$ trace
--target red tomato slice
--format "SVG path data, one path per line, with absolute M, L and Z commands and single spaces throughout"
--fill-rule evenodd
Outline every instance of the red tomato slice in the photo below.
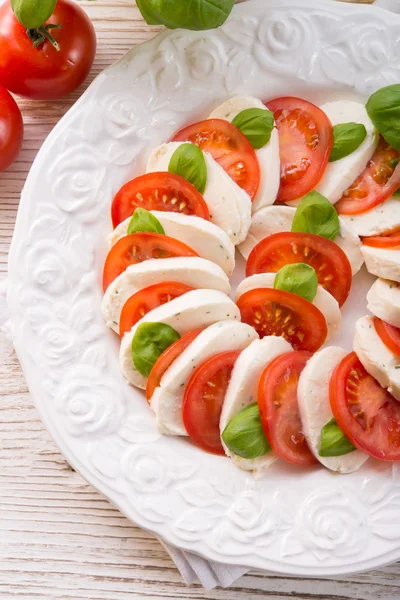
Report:
M 279 356 L 269 363 L 262 373 L 259 383 L 258 394 L 258 402 L 262 425 L 266 436 L 275 454 L 282 459 L 290 463 L 300 466 L 310 466 L 318 463 L 308 447 L 302 428 L 297 399 L 297 389 L 300 375 L 311 355 L 309 352 L 289 352 Z
M 400 357 L 400 329 L 394 326 L 393 326 L 377 317 L 374 317 L 374 323 L 375 329 L 378 335 L 387 348 L 396 355 Z
M 266 105 L 274 114 L 276 124 L 279 134 L 279 141 L 281 165 L 281 184 L 277 199 L 282 202 L 286 202 L 300 198 L 315 188 L 321 179 L 329 159 L 333 144 L 333 132 L 331 123 L 325 113 L 319 108 L 310 102 L 294 97 L 282 97 L 268 102 Z
M 361 214 L 370 210 L 374 207 L 379 205 L 392 195 L 400 186 L 400 152 L 389 146 L 385 140 L 381 138 L 377 149 L 363 172 L 349 188 L 344 193 L 342 197 L 335 206 L 339 214 L 352 215 Z
M 330 403 L 335 418 L 339 426 L 347 438 L 360 450 L 380 460 L 391 461 L 400 460 L 400 402 L 396 401 L 364 368 L 354 352 L 346 356 L 335 369 L 330 380 Z
M 194 215 L 209 220 L 209 210 L 202 196 L 194 186 L 182 177 L 166 172 L 155 172 L 140 176 L 130 181 L 123 186 L 113 199 L 111 210 L 112 222 L 114 227 L 131 216 L 137 207 L 149 210 L 175 212 L 187 215 Z
M 284 265 L 301 262 L 311 265 L 315 270 L 318 278 L 319 284 L 335 297 L 341 307 L 349 295 L 352 282 L 352 272 L 350 263 L 346 255 L 338 245 L 327 239 L 313 234 L 292 232 L 283 232 L 269 236 L 257 244 L 249 255 L 246 266 L 246 277 L 259 273 L 268 272 L 278 272 Z
M 222 407 L 234 364 L 240 354 L 240 351 L 228 351 L 216 355 L 208 359 L 197 368 L 193 373 L 186 388 L 183 404 L 183 422 L 190 438 L 200 447 L 206 451 L 214 454 L 225 455 L 221 442 L 219 424 Z
M 119 328 L 121 339 L 127 331 L 130 331 L 135 324 L 150 311 L 194 289 L 188 285 L 176 282 L 164 282 L 147 287 L 141 290 L 132 295 L 125 303 L 122 309 L 120 317 Z
M 105 291 L 112 281 L 125 270 L 130 264 L 136 264 L 148 259 L 158 259 L 183 256 L 185 257 L 198 256 L 197 253 L 184 243 L 165 235 L 154 233 L 141 232 L 125 236 L 119 240 L 110 250 L 106 258 L 103 273 L 103 291 Z
M 386 235 L 379 236 L 375 236 L 363 237 L 362 240 L 363 245 L 371 247 L 384 248 L 393 248 L 400 247 L 400 231 L 396 230 Z
M 260 166 L 254 150 L 250 143 L 240 130 L 229 122 L 221 119 L 209 119 L 188 126 L 176 133 L 171 141 L 188 141 L 197 145 L 204 151 L 209 153 L 241 188 L 245 190 L 253 201 L 257 193 L 260 181 Z
M 239 297 L 237 304 L 241 313 L 242 321 L 254 327 L 260 337 L 272 335 L 284 337 L 292 346 L 296 350 L 306 350 L 310 352 L 315 352 L 321 347 L 327 336 L 327 324 L 324 316 L 316 306 L 300 296 L 285 291 L 268 288 L 250 290 Z
M 156 388 L 159 387 L 161 379 L 170 366 L 197 337 L 201 333 L 202 329 L 198 329 L 188 333 L 168 347 L 159 357 L 153 367 L 148 378 L 146 386 L 146 398 L 149 403 Z

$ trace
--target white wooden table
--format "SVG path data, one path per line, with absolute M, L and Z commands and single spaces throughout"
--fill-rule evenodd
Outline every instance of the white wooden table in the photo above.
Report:
M 0 600 L 68 600 L 108 600 L 202 598 L 221 600 L 253 600 L 260 598 L 275 600 L 287 598 L 310 600 L 400 600 L 400 564 L 364 574 L 332 580 L 316 580 L 268 576 L 255 571 L 241 578 L 233 589 L 205 592 L 200 586 L 186 587 L 169 557 L 156 539 L 130 523 L 68 465 L 44 429 L 33 405 L 19 364 L 11 345 L 0 337 Z M 22 153 L 17 163 L 6 173 L 0 174 L 0 280 L 6 276 L 7 256 L 15 221 L 21 189 L 32 162 L 45 137 L 81 93 L 82 89 L 66 100 L 47 102 L 19 101 L 25 120 L 25 139 Z M 132 0 L 99 0 L 82 4 L 93 18 L 98 36 L 98 53 L 90 80 L 100 71 L 120 57 L 133 45 L 150 38 L 159 29 L 145 25 Z

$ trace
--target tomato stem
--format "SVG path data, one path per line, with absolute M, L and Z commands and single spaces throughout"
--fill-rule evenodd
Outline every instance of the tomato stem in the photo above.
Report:
M 29 38 L 33 43 L 33 47 L 37 48 L 47 40 L 50 42 L 57 51 L 60 51 L 60 46 L 52 35 L 49 30 L 56 28 L 61 28 L 60 25 L 53 24 L 49 24 L 45 26 L 43 25 L 35 29 L 27 29 L 27 34 Z

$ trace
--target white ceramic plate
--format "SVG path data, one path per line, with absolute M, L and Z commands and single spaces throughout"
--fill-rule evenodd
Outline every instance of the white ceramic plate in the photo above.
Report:
M 339 574 L 375 567 L 400 558 L 400 478 L 396 466 L 370 460 L 360 472 L 341 477 L 321 468 L 302 470 L 277 462 L 264 479 L 257 481 L 234 467 L 227 459 L 207 455 L 185 440 L 160 437 L 143 395 L 125 384 L 118 368 L 118 339 L 104 327 L 100 313 L 102 264 L 106 253 L 106 235 L 111 229 L 109 216 L 111 197 L 125 181 L 143 171 L 148 152 L 185 124 L 208 115 L 212 108 L 234 94 L 246 93 L 265 99 L 282 94 L 298 95 L 319 103 L 336 96 L 365 96 L 381 86 L 400 81 L 400 18 L 382 10 L 324 0 L 256 0 L 236 6 L 227 24 L 217 31 L 201 33 L 183 31 L 165 32 L 128 53 L 123 59 L 100 75 L 49 136 L 34 163 L 23 192 L 10 257 L 10 305 L 17 349 L 29 386 L 43 420 L 68 461 L 130 519 L 181 548 L 194 551 L 210 559 L 291 574 L 319 576 Z M 355 317 L 365 313 L 365 294 L 372 280 L 363 272 L 356 279 L 352 295 L 344 309 L 344 323 L 338 341 L 350 350 Z

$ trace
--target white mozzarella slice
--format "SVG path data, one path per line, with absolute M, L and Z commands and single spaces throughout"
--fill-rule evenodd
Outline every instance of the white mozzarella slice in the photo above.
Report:
M 280 182 L 280 166 L 279 143 L 279 135 L 275 126 L 269 141 L 264 147 L 255 150 L 260 166 L 260 185 L 256 196 L 252 204 L 252 212 L 254 213 L 264 206 L 272 205 L 275 201 L 279 190 Z M 212 112 L 208 118 L 224 119 L 231 122 L 237 115 L 244 110 L 252 108 L 266 109 L 265 105 L 257 98 L 245 96 L 237 96 L 226 101 Z
M 400 200 L 392 196 L 379 205 L 364 213 L 356 215 L 341 215 L 341 219 L 359 236 L 367 236 L 380 235 L 396 229 L 400 228 Z
M 346 351 L 336 347 L 328 347 L 316 353 L 310 358 L 300 376 L 297 393 L 299 410 L 304 434 L 311 452 L 328 469 L 341 473 L 351 473 L 360 468 L 369 456 L 357 450 L 343 456 L 331 457 L 321 457 L 319 453 L 321 441 L 321 432 L 324 426 L 334 418 L 329 401 L 329 384 L 331 376 L 335 368 L 346 355 Z
M 132 360 L 132 341 L 138 326 L 146 322 L 161 322 L 171 326 L 182 336 L 189 332 L 199 328 L 206 327 L 216 322 L 226 320 L 233 320 L 240 321 L 240 313 L 238 308 L 230 298 L 220 291 L 203 289 L 189 292 L 149 312 L 128 332 L 124 336 L 121 342 L 120 353 L 120 365 L 123 376 L 134 386 L 144 389 L 146 385 L 146 378 L 137 371 Z
M 317 293 L 313 301 L 313 303 L 320 311 L 324 316 L 327 322 L 328 332 L 327 340 L 338 330 L 341 320 L 341 314 L 338 303 L 334 297 L 322 287 L 318 286 Z M 236 293 L 236 302 L 242 294 L 253 289 L 264 288 L 273 288 L 276 275 L 275 273 L 263 273 L 250 276 L 242 281 L 237 288 Z
M 400 249 L 394 248 L 380 248 L 362 245 L 362 252 L 367 270 L 372 274 L 385 279 L 400 282 Z
M 292 224 L 296 210 L 295 208 L 286 206 L 271 206 L 262 209 L 253 215 L 249 233 L 245 241 L 239 245 L 239 249 L 244 258 L 247 259 L 255 245 L 268 236 L 277 233 L 287 231 L 291 231 Z M 340 230 L 335 242 L 344 251 L 348 258 L 351 265 L 353 276 L 359 271 L 363 263 L 363 258 L 361 252 L 361 243 L 358 237 L 348 225 L 344 222 L 342 218 L 339 218 Z
M 396 282 L 383 279 L 377 279 L 370 289 L 367 295 L 368 309 L 373 314 L 388 323 L 396 327 L 400 327 L 400 285 Z
M 233 369 L 230 381 L 224 401 L 220 421 L 220 430 L 222 434 L 229 421 L 242 410 L 257 401 L 258 386 L 260 377 L 267 364 L 281 354 L 292 351 L 291 345 L 282 338 L 269 336 L 259 340 L 253 341 L 241 354 L 237 360 Z M 253 459 L 246 459 L 236 455 L 228 449 L 222 441 L 226 455 L 231 457 L 235 464 L 241 469 L 260 473 L 277 459 L 272 451 L 263 456 Z
M 207 184 L 203 195 L 209 209 L 211 221 L 225 232 L 235 245 L 243 241 L 246 237 L 250 226 L 251 214 L 251 201 L 247 193 L 238 186 L 215 160 L 208 153 L 203 152 L 207 169 Z M 170 160 L 176 149 L 185 142 L 171 142 L 160 146 L 150 155 L 147 166 L 147 172 L 168 171 Z
M 170 366 L 161 379 L 160 384 L 153 393 L 150 404 L 156 416 L 158 430 L 165 435 L 187 435 L 182 418 L 182 405 L 186 387 L 194 370 L 210 357 L 225 351 L 243 350 L 254 340 L 259 337 L 253 328 L 243 323 L 231 320 L 215 323 L 203 331 L 199 335 Z
M 325 103 L 321 108 L 329 118 L 333 126 L 345 123 L 353 122 L 362 124 L 366 127 L 367 135 L 365 139 L 359 147 L 349 155 L 339 160 L 333 162 L 329 162 L 325 170 L 323 177 L 315 189 L 327 198 L 334 204 L 341 199 L 343 194 L 354 182 L 363 171 L 371 158 L 378 144 L 379 138 L 379 134 L 370 119 L 364 105 L 358 102 L 346 100 L 342 100 Z
M 164 282 L 178 282 L 194 288 L 215 289 L 226 294 L 230 294 L 230 286 L 228 277 L 219 266 L 205 259 L 196 257 L 174 257 L 163 259 L 152 259 L 130 266 L 109 285 L 104 295 L 102 303 L 102 313 L 106 325 L 118 333 L 120 315 L 125 302 L 135 293 L 147 287 Z
M 150 211 L 159 221 L 163 227 L 166 235 L 182 242 L 188 245 L 202 257 L 215 263 L 221 267 L 230 276 L 235 266 L 235 247 L 226 233 L 220 228 L 211 222 L 196 216 L 186 215 L 172 212 Z M 117 226 L 115 229 L 108 237 L 109 246 L 112 247 L 116 242 L 127 234 L 128 228 L 131 218 L 128 218 Z

